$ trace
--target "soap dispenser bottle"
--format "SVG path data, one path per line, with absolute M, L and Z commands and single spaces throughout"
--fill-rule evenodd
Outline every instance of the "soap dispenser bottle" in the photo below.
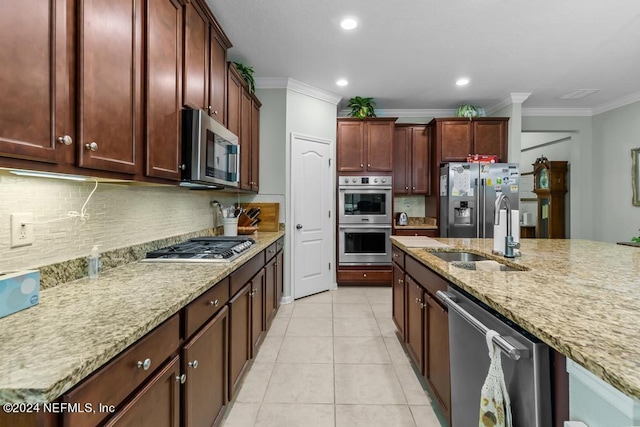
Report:
M 99 274 L 100 266 L 100 255 L 98 245 L 94 245 L 88 258 L 88 274 L 89 278 L 97 278 Z

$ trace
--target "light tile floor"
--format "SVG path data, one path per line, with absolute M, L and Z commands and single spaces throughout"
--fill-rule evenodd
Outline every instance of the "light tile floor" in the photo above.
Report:
M 317 426 L 362 427 L 441 427 L 440 423 L 431 405 L 431 400 L 415 373 L 395 333 L 395 326 L 391 318 L 391 288 L 369 287 L 342 287 L 336 290 L 297 300 L 291 304 L 281 306 L 257 355 L 245 377 L 235 400 L 225 416 L 223 427 L 313 427 Z

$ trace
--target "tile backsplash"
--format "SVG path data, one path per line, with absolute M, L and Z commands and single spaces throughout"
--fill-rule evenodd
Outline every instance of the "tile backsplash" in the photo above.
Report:
M 409 217 L 425 217 L 425 196 L 394 196 L 394 212 L 406 212 Z
M 196 191 L 170 186 L 152 186 L 100 183 L 87 205 L 88 220 L 72 219 L 56 220 L 65 218 L 68 211 L 79 211 L 96 184 L 91 181 L 82 182 L 15 176 L 3 173 L 0 178 L 0 271 L 38 267 L 89 255 L 92 245 L 98 245 L 102 252 L 213 227 L 213 212 L 209 202 L 215 198 L 224 203 L 233 203 L 236 195 Z M 35 244 L 26 247 L 10 248 L 10 213 L 33 213 Z

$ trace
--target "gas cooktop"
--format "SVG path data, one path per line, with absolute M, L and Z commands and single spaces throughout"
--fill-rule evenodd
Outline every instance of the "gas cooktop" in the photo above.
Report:
M 231 262 L 243 252 L 249 249 L 256 242 L 249 237 L 239 236 L 215 236 L 213 237 L 206 237 L 194 238 L 182 243 L 174 245 L 147 253 L 143 262 Z

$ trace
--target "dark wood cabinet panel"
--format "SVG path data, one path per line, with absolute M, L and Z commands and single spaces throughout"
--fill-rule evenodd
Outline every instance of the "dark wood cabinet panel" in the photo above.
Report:
M 438 303 L 431 295 L 425 294 L 427 302 L 425 344 L 425 367 L 427 380 L 447 417 L 450 419 L 450 388 L 449 343 L 448 314 L 445 308 Z
M 364 169 L 364 122 L 360 120 L 358 121 L 338 121 L 337 130 L 337 170 L 340 172 L 362 172 Z
M 225 306 L 206 326 L 183 347 L 182 370 L 187 376 L 184 389 L 184 412 L 185 427 L 212 426 L 222 418 L 227 401 L 228 362 L 227 360 L 229 339 L 228 334 L 228 310 Z
M 405 312 L 404 310 L 406 302 L 405 294 L 404 273 L 402 269 L 397 265 L 394 264 L 393 269 L 392 296 L 392 318 L 403 340 L 405 336 Z
M 239 141 L 240 149 L 240 188 L 244 190 L 251 190 L 251 128 L 252 130 L 251 122 L 252 102 L 251 97 L 246 89 L 243 87 L 241 92 L 240 125 Z
M 75 142 L 75 135 L 73 118 L 75 105 L 73 81 L 75 0 L 25 1 L 6 3 L 6 8 L 0 15 L 0 56 L 3 60 L 0 71 L 0 156 L 5 156 L 56 162 L 72 163 L 75 157 L 74 146 L 56 142 L 58 138 L 67 135 Z
M 177 355 L 135 395 L 132 400 L 113 416 L 105 425 L 111 427 L 180 427 L 180 360 Z
M 176 180 L 180 180 L 181 132 L 182 80 L 181 82 L 183 47 L 182 43 L 183 23 L 183 6 L 176 0 L 167 0 L 155 1 L 147 0 L 146 51 L 146 133 L 145 138 L 146 176 Z
M 277 257 L 273 257 L 265 266 L 265 319 L 266 325 L 265 329 L 267 329 L 275 316 L 277 309 L 277 272 L 278 268 L 277 261 Z
M 432 159 L 431 150 L 431 133 L 427 127 L 423 125 L 401 125 L 395 127 L 393 144 L 394 180 L 393 186 L 394 190 L 394 194 L 420 194 L 427 195 L 431 194 L 431 163 Z
M 184 310 L 184 318 L 183 323 L 185 332 L 183 337 L 187 338 L 194 334 L 199 329 L 229 301 L 229 277 L 226 277 L 189 304 Z
M 233 64 L 228 64 L 227 75 L 227 88 L 228 92 L 227 101 L 227 120 L 226 122 L 228 130 L 238 136 L 240 135 L 241 100 L 242 98 L 242 80 Z
M 209 92 L 209 115 L 222 124 L 226 124 L 226 99 L 227 77 L 226 69 L 227 65 L 227 47 L 229 46 L 222 35 L 221 36 L 213 25 L 210 31 L 210 69 Z
M 229 351 L 229 379 L 228 383 L 229 391 L 228 396 L 231 400 L 235 395 L 236 388 L 247 363 L 250 358 L 251 297 L 252 285 L 249 281 L 229 302 L 229 332 L 230 336 Z
M 506 162 L 508 158 L 508 118 L 486 118 L 482 117 L 471 120 L 463 118 L 435 119 L 431 124 L 435 124 L 435 134 L 437 149 L 436 163 L 457 161 L 465 162 L 469 154 L 486 154 L 497 155 L 500 162 Z
M 396 227 L 393 234 L 400 236 L 418 236 L 435 237 L 439 237 L 439 231 L 436 229 L 403 229 Z
M 115 0 L 106 2 L 98 0 L 79 0 L 79 85 L 78 89 L 79 105 L 78 160 L 81 167 L 133 174 L 136 166 L 136 144 L 141 141 L 141 104 L 142 2 L 134 0 Z
M 379 284 L 388 286 L 392 279 L 392 271 L 390 267 L 386 267 L 378 269 L 364 269 L 360 268 L 350 269 L 343 267 L 337 271 L 337 280 L 339 284 L 358 285 L 368 285 Z
M 251 191 L 255 192 L 259 192 L 259 169 L 260 137 L 260 109 L 261 105 L 255 96 L 252 96 L 251 123 L 251 164 L 250 177 Z
M 501 161 L 506 163 L 507 159 L 508 120 L 500 119 L 502 120 L 491 120 L 473 121 L 474 143 L 472 154 L 490 154 L 497 155 Z
M 209 26 L 208 19 L 204 11 L 196 1 L 192 0 L 188 0 L 185 6 L 184 13 L 184 53 L 183 96 L 183 104 L 196 109 L 207 109 L 208 105 L 209 43 Z
M 405 275 L 405 285 L 406 305 L 405 309 L 406 321 L 405 339 L 409 353 L 422 374 L 424 374 L 423 354 L 424 346 L 424 320 L 422 303 L 424 305 L 424 290 L 413 280 L 409 276 Z
M 466 161 L 467 155 L 473 152 L 472 144 L 473 140 L 471 121 L 466 120 L 460 121 L 448 121 L 438 122 L 438 127 L 437 131 L 439 135 L 440 153 L 441 153 L 440 162 L 459 161 Z
M 394 123 L 395 119 L 392 121 L 371 121 L 367 123 L 366 130 L 367 134 L 366 141 L 367 170 L 374 172 L 392 172 L 393 168 L 393 141 Z
M 263 333 L 266 330 L 265 325 L 265 269 L 263 268 L 251 281 L 251 288 L 252 286 L 251 296 L 251 358 L 254 358 L 257 354 L 259 346 L 261 343 L 264 336 Z
M 284 253 L 281 249 L 276 256 L 276 308 L 279 308 L 282 298 L 284 291 L 284 265 L 283 261 L 284 257 Z
M 410 162 L 411 132 L 411 128 L 406 126 L 397 126 L 394 131 L 394 136 L 393 159 L 394 164 L 393 171 L 393 194 L 410 194 L 411 176 Z

